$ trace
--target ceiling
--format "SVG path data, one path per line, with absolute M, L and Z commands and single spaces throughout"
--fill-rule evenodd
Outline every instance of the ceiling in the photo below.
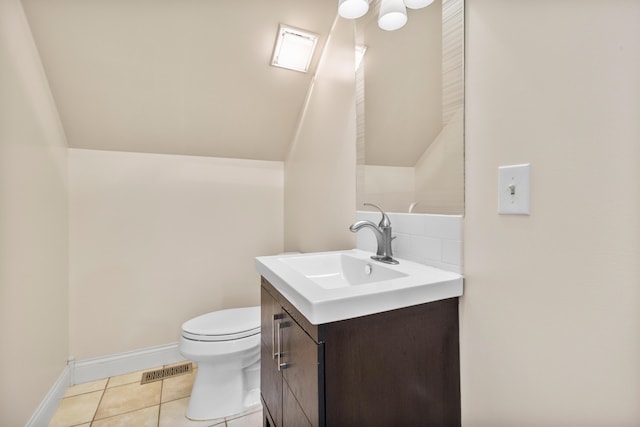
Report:
M 337 2 L 332 0 L 130 0 L 22 0 L 66 134 L 69 146 L 76 148 L 208 156 L 283 161 L 295 131 L 315 67 L 337 13 Z M 269 66 L 279 22 L 317 33 L 320 37 L 310 70 L 307 74 Z

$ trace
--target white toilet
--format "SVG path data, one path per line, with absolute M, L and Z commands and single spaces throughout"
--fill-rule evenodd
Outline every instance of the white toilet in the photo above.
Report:
M 198 369 L 188 405 L 186 416 L 193 420 L 206 420 L 220 418 L 240 413 L 259 404 L 260 370 L 260 306 L 216 311 L 193 318 L 182 325 L 182 336 L 179 346 L 180 353 L 187 359 L 197 364 Z

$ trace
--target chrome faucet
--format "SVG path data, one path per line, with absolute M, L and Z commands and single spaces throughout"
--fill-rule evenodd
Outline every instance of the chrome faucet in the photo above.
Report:
M 377 242 L 377 252 L 375 256 L 371 256 L 372 259 L 389 264 L 398 264 L 398 261 L 392 258 L 392 251 L 391 242 L 393 238 L 391 234 L 392 230 L 390 220 L 384 211 L 379 207 L 373 204 L 368 203 L 364 203 L 365 206 L 371 206 L 376 208 L 382 213 L 382 218 L 378 225 L 368 220 L 364 220 L 358 221 L 351 225 L 349 229 L 355 233 L 364 228 L 370 228 L 375 234 Z

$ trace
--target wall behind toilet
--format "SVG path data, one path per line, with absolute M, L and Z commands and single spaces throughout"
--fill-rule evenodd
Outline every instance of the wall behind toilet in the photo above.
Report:
M 285 162 L 261 161 L 69 149 L 70 221 L 70 355 L 79 360 L 171 343 L 178 340 L 181 323 L 188 318 L 213 310 L 259 303 L 259 277 L 254 268 L 254 257 L 290 250 L 327 250 L 354 247 L 354 237 L 347 227 L 354 219 L 355 191 L 355 112 L 352 23 L 339 20 L 320 65 L 290 153 Z
M 278 162 L 69 149 L 70 242 L 70 355 L 79 360 L 176 342 L 179 338 L 181 324 L 193 316 L 219 309 L 259 304 L 259 278 L 254 267 L 254 257 L 281 252 L 283 247 L 283 163 Z

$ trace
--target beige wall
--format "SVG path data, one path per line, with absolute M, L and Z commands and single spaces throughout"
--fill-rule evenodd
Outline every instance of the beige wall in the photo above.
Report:
M 0 338 L 0 426 L 23 426 L 62 372 L 66 363 L 68 343 L 67 229 L 66 164 L 66 142 L 41 64 L 19 0 L 0 0 Z
M 417 161 L 415 167 L 406 167 L 359 165 L 360 190 L 358 195 L 359 201 L 357 209 L 376 210 L 372 208 L 362 207 L 362 201 L 379 205 L 389 212 L 408 212 L 413 203 L 419 201 L 413 208 L 413 213 L 450 214 L 464 214 L 464 136 L 463 111 L 461 107 L 432 143 Z
M 443 101 L 442 44 L 443 40 L 442 15 L 442 1 L 435 1 L 429 7 L 409 11 L 407 24 L 399 31 L 382 31 L 377 24 L 378 13 L 372 10 L 364 17 L 355 21 L 359 31 L 363 33 L 361 43 L 368 47 L 362 63 L 364 70 L 364 120 L 366 145 L 365 154 L 366 164 L 375 165 L 411 167 L 437 136 L 443 125 Z
M 415 191 L 414 200 L 420 200 L 419 204 L 415 207 L 414 212 L 421 213 L 450 214 L 464 214 L 464 133 L 463 108 L 460 107 L 434 141 L 416 163 L 415 168 Z
M 69 149 L 70 225 L 70 354 L 79 360 L 179 341 L 181 323 L 194 316 L 218 309 L 259 304 L 259 279 L 254 266 L 254 257 L 282 252 L 283 246 L 283 163 L 277 162 Z
M 371 203 L 379 206 L 387 212 L 408 212 L 410 206 L 415 200 L 415 167 L 360 165 L 356 168 L 363 171 L 358 174 L 358 178 L 362 181 L 358 183 L 360 190 L 358 196 L 358 203 L 355 210 L 372 210 L 377 211 L 377 209 L 369 207 L 365 207 L 363 203 Z
M 331 36 L 324 56 L 320 62 L 314 84 L 309 94 L 306 107 L 303 113 L 298 131 L 285 165 L 285 250 L 304 252 L 353 248 L 356 240 L 347 228 L 354 220 L 356 165 L 355 152 L 356 124 L 355 111 L 355 82 L 353 40 L 353 22 L 339 18 Z
M 471 0 L 467 2 L 467 61 L 465 269 L 465 291 L 461 310 L 462 412 L 464 426 L 640 426 L 640 164 L 640 2 L 629 0 L 593 1 L 552 1 Z M 498 216 L 497 211 L 497 166 L 532 162 L 531 216 Z

